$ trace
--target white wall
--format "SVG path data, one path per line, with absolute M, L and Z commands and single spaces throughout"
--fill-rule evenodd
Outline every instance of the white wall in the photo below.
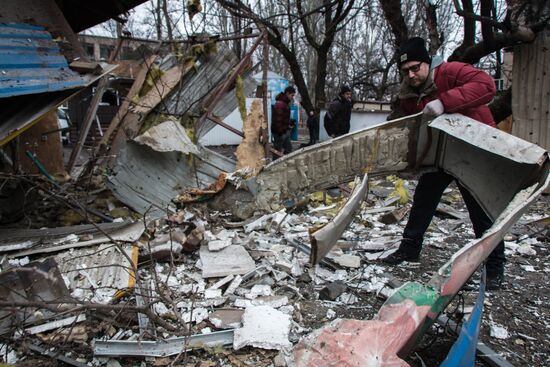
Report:
M 377 124 L 385 121 L 390 112 L 375 111 L 377 112 L 364 112 L 352 111 L 350 122 L 350 132 L 352 132 L 366 128 Z M 320 142 L 325 141 L 330 139 L 324 127 L 324 117 L 326 110 L 321 110 L 320 117 Z
M 239 145 L 242 139 L 239 135 L 235 134 L 221 126 L 217 125 L 205 135 L 199 139 L 199 143 L 204 146 L 234 145 Z M 238 108 L 237 108 L 227 116 L 223 121 L 229 125 L 242 132 L 243 124 Z M 246 98 L 246 105 L 247 111 L 250 111 L 252 102 L 256 98 Z
M 202 146 L 236 145 L 240 144 L 242 138 L 221 126 L 216 126 L 198 141 Z M 380 111 L 373 112 L 353 111 L 351 116 L 350 125 L 351 125 L 350 132 L 360 130 L 377 124 L 385 121 L 389 113 Z M 242 132 L 242 121 L 238 109 L 236 109 L 222 121 Z M 327 141 L 329 138 L 324 128 L 324 118 L 325 110 L 321 110 L 320 121 L 320 141 Z M 247 98 L 246 103 L 247 111 L 250 111 L 252 102 L 256 98 Z M 269 113 L 269 119 L 271 118 Z

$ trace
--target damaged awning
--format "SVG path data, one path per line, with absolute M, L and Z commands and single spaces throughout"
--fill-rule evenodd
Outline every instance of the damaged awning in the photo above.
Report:
M 81 74 L 71 70 L 65 57 L 50 33 L 41 26 L 20 23 L 16 24 L 0 24 L 0 145 L 3 145 L 30 127 L 43 116 L 54 109 L 68 99 L 82 88 L 88 86 L 104 75 L 114 70 L 117 66 L 102 64 L 99 75 L 90 73 Z
M 83 76 L 71 70 L 57 43 L 53 40 L 52 35 L 41 26 L 25 24 L 0 24 L 0 98 L 72 89 L 86 86 L 89 81 Z

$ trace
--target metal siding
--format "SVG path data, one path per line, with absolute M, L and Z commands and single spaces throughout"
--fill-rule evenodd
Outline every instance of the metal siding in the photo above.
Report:
M 550 151 L 550 116 L 549 112 L 550 100 L 550 73 L 548 69 L 550 62 L 550 31 L 545 31 L 538 34 L 537 38 L 533 43 L 517 46 L 514 50 L 514 57 L 512 90 L 513 124 L 512 133 L 523 139 L 539 145 Z
M 0 98 L 64 90 L 86 86 L 86 80 L 77 73 L 69 69 L 67 61 L 52 38 L 51 34 L 45 31 L 43 27 L 25 24 L 0 24 Z

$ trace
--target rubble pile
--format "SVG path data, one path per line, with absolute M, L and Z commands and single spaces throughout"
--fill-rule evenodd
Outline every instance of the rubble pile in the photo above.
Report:
M 113 359 L 138 358 L 148 365 L 191 364 L 205 358 L 221 365 L 235 365 L 235 357 L 244 365 L 282 365 L 293 344 L 325 323 L 341 318 L 367 319 L 371 317 L 399 281 L 428 276 L 469 238 L 474 237 L 455 188 L 447 190 L 444 201 L 429 230 L 422 262 L 391 268 L 377 261 L 396 250 L 409 204 L 399 202 L 403 195 L 395 195 L 396 180 L 372 181 L 368 199 L 334 248 L 317 266 L 309 263 L 309 230 L 327 224 L 338 210 L 344 195 L 338 190 L 312 194 L 307 208 L 300 211 L 284 210 L 238 222 L 228 213 L 211 211 L 201 205 L 191 206 L 167 217 L 151 220 L 125 221 L 108 225 L 64 227 L 38 236 L 42 230 L 20 230 L 2 236 L 1 248 L 4 255 L 1 276 L 13 285 L 4 287 L 3 296 L 14 307 L 2 309 L 2 347 L 4 362 L 21 363 L 36 357 L 30 351 L 51 350 L 59 360 L 68 359 L 72 365 L 112 365 Z M 543 215 L 533 214 L 522 221 L 506 239 L 510 288 L 515 291 L 524 274 L 548 274 L 548 255 L 542 241 L 548 234 Z M 495 309 L 485 324 L 489 338 L 497 344 L 512 337 L 520 347 L 533 348 L 538 338 L 527 331 L 516 333 Z M 533 306 L 542 318 L 541 305 L 546 297 L 541 295 Z M 399 183 L 401 190 L 414 190 L 414 181 Z M 547 200 L 542 200 L 535 209 L 540 213 L 548 209 Z M 487 302 L 505 307 L 497 294 Z M 541 356 L 524 355 L 534 361 Z M 412 356 L 411 363 L 423 357 Z

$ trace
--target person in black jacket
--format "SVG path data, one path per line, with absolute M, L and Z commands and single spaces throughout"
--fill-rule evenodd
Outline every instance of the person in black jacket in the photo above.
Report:
M 290 86 L 276 96 L 276 102 L 272 110 L 271 130 L 273 142 L 273 148 L 285 155 L 290 153 L 292 151 L 292 147 L 290 137 L 292 126 L 290 115 L 291 114 L 290 105 L 296 92 L 295 87 Z M 278 158 L 278 156 L 274 154 L 272 159 L 274 160 Z
M 339 96 L 331 102 L 324 118 L 324 127 L 330 137 L 334 138 L 349 133 L 350 129 L 350 122 L 352 106 L 352 92 L 350 87 L 346 85 L 343 85 L 340 90 Z
M 312 145 L 317 143 L 319 139 L 319 121 L 317 117 L 315 116 L 315 112 L 310 110 L 309 115 L 309 116 L 307 120 L 307 126 L 309 130 L 309 137 L 310 139 L 308 145 Z

